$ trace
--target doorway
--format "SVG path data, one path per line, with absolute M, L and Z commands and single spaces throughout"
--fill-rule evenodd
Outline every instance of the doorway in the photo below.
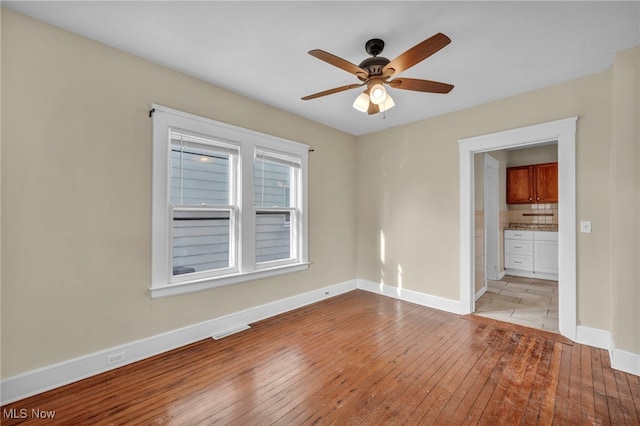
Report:
M 506 189 L 508 168 L 543 163 L 558 163 L 557 144 L 553 143 L 474 154 L 476 218 L 484 218 L 484 223 L 475 222 L 476 239 L 481 238 L 484 244 L 475 243 L 476 269 L 476 298 L 474 314 L 485 317 L 552 332 L 558 333 L 558 291 L 557 268 L 558 262 L 557 245 L 557 223 L 557 202 L 540 204 L 508 204 Z M 510 234 L 535 231 L 556 231 L 552 234 L 543 234 L 548 240 L 537 239 L 534 243 L 511 239 L 505 241 L 505 231 Z M 516 264 L 527 260 L 535 252 L 536 273 L 525 271 L 519 272 Z M 519 252 L 518 256 L 509 258 L 506 248 Z M 477 288 L 479 281 L 485 286 L 480 294 Z M 486 265 L 480 265 L 479 260 L 484 260 Z M 545 264 L 537 259 L 546 259 Z
M 474 171 L 473 156 L 477 153 L 509 148 L 530 146 L 557 141 L 558 147 L 559 179 L 559 236 L 559 281 L 563 284 L 558 290 L 558 301 L 559 307 L 558 318 L 560 334 L 572 340 L 576 340 L 577 319 L 576 314 L 576 242 L 575 169 L 575 146 L 576 116 L 564 119 L 516 129 L 473 137 L 459 140 L 460 158 L 460 287 L 461 314 L 468 314 L 475 311 L 474 232 Z

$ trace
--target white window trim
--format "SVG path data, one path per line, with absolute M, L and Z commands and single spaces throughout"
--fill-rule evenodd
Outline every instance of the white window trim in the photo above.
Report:
M 308 145 L 246 129 L 154 104 L 152 104 L 153 119 L 152 226 L 152 280 L 150 290 L 151 298 L 182 294 L 269 277 L 281 274 L 301 271 L 308 268 Z M 237 245 L 237 265 L 238 271 L 221 276 L 194 279 L 171 283 L 170 269 L 171 233 L 169 224 L 170 210 L 170 143 L 168 133 L 170 128 L 178 128 L 204 135 L 208 135 L 214 139 L 239 146 L 238 182 L 239 224 L 236 237 Z M 279 152 L 300 158 L 300 214 L 298 227 L 298 256 L 295 260 L 288 259 L 285 265 L 280 262 L 255 264 L 255 208 L 253 203 L 252 176 L 255 149 Z M 242 184 L 248 178 L 248 183 Z

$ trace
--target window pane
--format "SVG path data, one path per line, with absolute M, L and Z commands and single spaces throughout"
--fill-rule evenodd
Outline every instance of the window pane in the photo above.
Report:
M 256 158 L 254 162 L 254 205 L 260 207 L 291 207 L 291 202 L 290 195 L 292 167 L 260 158 Z
M 171 159 L 172 165 L 171 194 L 171 202 L 176 205 L 230 205 L 229 194 L 229 184 L 230 154 L 205 145 L 190 144 L 182 147 L 178 141 L 173 140 L 172 145 Z
M 230 267 L 230 238 L 230 211 L 174 211 L 172 234 L 173 250 L 173 275 L 179 275 L 183 274 Z
M 256 261 L 257 263 L 291 258 L 291 237 L 290 212 L 258 212 L 256 216 Z

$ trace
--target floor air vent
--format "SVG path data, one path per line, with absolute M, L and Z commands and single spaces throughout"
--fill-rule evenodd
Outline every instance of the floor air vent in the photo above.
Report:
M 244 324 L 231 329 L 226 330 L 215 334 L 212 337 L 213 339 L 218 340 L 231 335 L 251 328 L 249 325 Z

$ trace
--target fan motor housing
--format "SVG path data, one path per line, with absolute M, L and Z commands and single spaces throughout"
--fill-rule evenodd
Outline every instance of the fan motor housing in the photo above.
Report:
M 382 68 L 390 62 L 390 60 L 386 58 L 382 57 L 371 57 L 362 61 L 358 66 L 368 72 L 369 77 L 373 77 L 382 75 Z M 366 79 L 358 77 L 363 81 L 367 80 Z
M 357 77 L 363 81 L 367 81 L 373 77 L 376 77 L 382 75 L 382 68 L 391 61 L 386 58 L 377 56 L 383 51 L 385 44 L 382 39 L 375 38 L 368 40 L 365 44 L 365 49 L 368 54 L 373 56 L 362 61 L 359 65 L 359 67 L 368 72 L 368 77 L 364 78 L 360 76 Z

